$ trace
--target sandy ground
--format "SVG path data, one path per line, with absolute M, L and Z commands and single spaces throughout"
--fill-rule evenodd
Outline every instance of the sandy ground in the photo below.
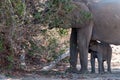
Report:
M 37 74 L 41 72 L 39 72 L 36 74 L 35 72 L 26 74 L 22 75 L 24 76 L 18 77 L 10 77 L 12 78 L 8 77 L 4 76 L 5 75 L 0 75 L 0 80 L 120 80 L 120 46 L 117 46 L 117 47 L 113 49 L 112 62 L 111 66 L 112 70 L 112 73 L 98 74 L 98 72 L 97 72 L 94 74 L 78 74 L 64 73 L 64 71 L 60 73 L 58 73 L 52 72 L 54 73 L 47 72 L 47 76 L 46 73 L 44 74 Z M 97 59 L 96 61 L 96 72 L 97 70 Z M 89 62 L 89 72 L 90 70 L 90 60 Z M 78 70 L 80 67 L 78 63 L 78 65 Z M 105 66 L 107 66 L 106 64 Z

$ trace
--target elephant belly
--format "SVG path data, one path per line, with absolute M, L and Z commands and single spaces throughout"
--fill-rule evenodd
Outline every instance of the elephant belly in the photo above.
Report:
M 93 30 L 92 39 L 103 41 L 109 43 L 116 44 L 120 44 L 120 0 L 102 0 L 93 4 L 90 4 L 90 9 L 93 15 L 94 21 L 94 25 Z

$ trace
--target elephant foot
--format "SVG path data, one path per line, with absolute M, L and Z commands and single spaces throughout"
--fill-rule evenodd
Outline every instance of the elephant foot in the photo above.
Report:
M 102 71 L 100 72 L 98 73 L 100 74 L 104 74 L 106 72 Z
M 82 68 L 79 72 L 79 74 L 86 74 L 91 73 L 87 70 L 82 70 Z
M 108 74 L 113 72 L 111 72 L 111 71 L 107 71 Z
M 76 69 L 78 68 L 76 68 L 71 67 L 67 69 L 66 72 L 71 73 L 77 73 L 78 75 L 79 71 Z
M 94 74 L 95 72 L 96 71 L 91 71 L 91 74 Z

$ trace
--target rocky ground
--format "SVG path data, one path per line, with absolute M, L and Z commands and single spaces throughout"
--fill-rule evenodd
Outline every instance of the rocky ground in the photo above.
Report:
M 96 74 L 71 74 L 71 73 L 66 73 L 64 71 L 69 66 L 69 64 L 65 64 L 64 62 L 63 65 L 58 65 L 52 70 L 51 71 L 47 71 L 47 72 L 41 72 L 40 70 L 37 70 L 37 71 L 32 71 L 32 72 L 25 72 L 25 71 L 21 71 L 21 73 L 18 73 L 19 75 L 16 75 L 16 76 L 11 76 L 11 75 L 10 76 L 7 75 L 7 76 L 4 75 L 2 74 L 0 75 L 0 80 L 120 80 L 120 46 L 116 46 L 114 47 L 113 44 L 112 47 L 113 47 L 112 63 L 111 66 L 112 66 L 112 73 L 98 74 L 98 72 Z M 90 61 L 89 61 L 89 70 L 90 70 Z M 78 64 L 78 70 L 80 66 L 79 66 L 79 64 Z M 97 67 L 97 64 L 96 64 L 96 67 Z M 97 71 L 97 68 L 96 68 L 96 71 Z M 98 62 L 96 61 L 96 63 Z M 17 74 L 16 72 L 15 74 Z M 105 65 L 106 66 L 106 65 Z

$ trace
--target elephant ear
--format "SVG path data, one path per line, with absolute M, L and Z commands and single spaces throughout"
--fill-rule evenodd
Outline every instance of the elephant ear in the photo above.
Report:
M 98 42 L 96 40 L 92 40 L 91 42 L 90 40 L 89 49 L 93 51 L 97 51 L 98 47 Z
M 98 44 L 99 43 L 95 40 L 91 40 L 89 46 L 90 47 Z
M 68 16 L 72 16 L 71 25 L 72 23 L 72 28 L 81 28 L 89 25 L 93 25 L 93 17 L 90 11 L 86 5 L 84 3 L 80 2 L 74 2 L 72 3 L 76 6 L 75 7 L 70 13 Z
M 93 18 L 91 13 L 88 8 L 84 3 L 80 2 L 76 1 L 78 2 L 72 1 L 71 4 L 73 7 L 73 8 L 70 12 L 65 15 L 62 15 L 60 14 L 62 21 L 63 19 L 64 24 L 69 25 L 67 26 L 63 26 L 63 28 L 81 28 L 86 26 L 93 25 Z

